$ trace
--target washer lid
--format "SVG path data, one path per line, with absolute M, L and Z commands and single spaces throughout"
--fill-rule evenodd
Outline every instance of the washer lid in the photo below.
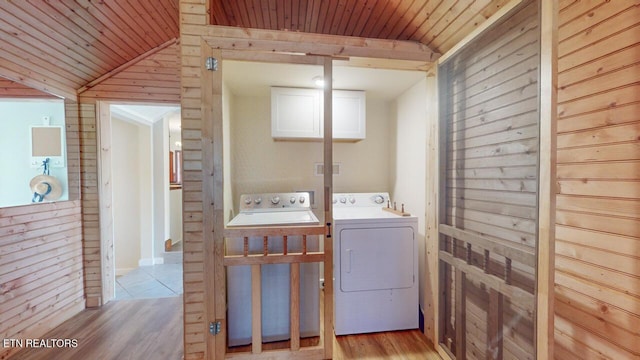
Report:
M 260 226 L 283 225 L 318 225 L 319 221 L 312 211 L 279 211 L 275 212 L 243 212 L 234 217 L 227 225 L 227 227 Z

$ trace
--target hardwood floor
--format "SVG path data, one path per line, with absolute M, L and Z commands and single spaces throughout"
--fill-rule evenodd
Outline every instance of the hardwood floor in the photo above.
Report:
M 77 347 L 57 348 L 36 348 L 24 349 L 14 355 L 10 360 L 81 360 L 90 359 L 113 360 L 133 360 L 148 359 L 177 360 L 183 358 L 182 297 L 113 301 L 98 309 L 87 309 L 45 335 L 41 339 L 77 339 Z
M 367 334 L 349 335 L 334 337 L 334 359 L 338 360 L 357 359 L 365 359 L 369 360 L 378 359 L 431 360 L 441 360 L 441 358 L 421 332 L 418 330 L 400 331 Z
M 112 301 L 100 309 L 85 310 L 41 338 L 44 339 L 77 339 L 77 347 L 61 348 L 40 348 L 24 349 L 14 355 L 10 360 L 82 360 L 89 359 L 112 360 L 135 360 L 144 359 L 177 360 L 183 358 L 182 297 Z M 427 339 L 417 330 L 380 333 L 340 336 L 334 339 L 334 360 L 360 359 L 369 359 L 441 360 Z

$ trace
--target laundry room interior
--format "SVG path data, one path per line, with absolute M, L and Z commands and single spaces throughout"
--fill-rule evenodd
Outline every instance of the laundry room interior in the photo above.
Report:
M 142 358 L 225 359 L 406 359 L 410 360 L 471 359 L 638 359 L 640 355 L 640 226 L 640 7 L 638 1 L 446 0 L 304 0 L 152 0 L 74 1 L 0 1 L 4 34 L 0 55 L 0 142 L 5 154 L 0 164 L 0 329 L 5 340 L 0 359 Z M 113 106 L 172 106 L 180 117 L 180 134 L 156 126 L 163 117 L 120 118 Z M 140 285 L 137 274 L 172 291 L 171 296 L 154 300 L 123 285 Z M 78 338 L 78 348 L 23 348 L 23 340 L 57 340 Z M 154 277 L 158 264 L 170 269 L 170 284 Z M 58 110 L 35 108 L 40 101 L 57 104 Z M 6 109 L 10 102 L 21 103 L 26 108 Z
M 435 81 L 433 75 L 419 68 L 404 70 L 347 66 L 336 60 L 333 69 L 333 90 L 364 91 L 365 106 L 365 136 L 361 138 L 340 139 L 333 136 L 333 193 L 388 193 L 391 202 L 409 214 L 418 215 L 418 231 L 416 235 L 419 251 L 420 274 L 424 274 L 425 217 L 426 153 L 427 119 L 435 114 Z M 310 65 L 270 63 L 224 60 L 223 65 L 223 132 L 225 148 L 225 224 L 238 213 L 240 195 L 247 194 L 293 192 L 309 192 L 312 198 L 311 208 L 322 224 L 324 216 L 323 177 L 321 172 L 323 164 L 323 138 L 310 136 L 294 137 L 274 137 L 272 131 L 272 88 L 315 90 L 321 93 L 322 87 L 314 82 L 324 74 L 322 66 Z M 422 308 L 425 281 L 420 280 L 420 303 Z

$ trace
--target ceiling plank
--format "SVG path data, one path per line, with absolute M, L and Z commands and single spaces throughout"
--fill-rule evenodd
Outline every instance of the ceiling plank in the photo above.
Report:
M 32 88 L 8 79 L 0 78 L 0 98 L 36 98 L 53 99 L 57 99 L 57 97 L 52 95 Z
M 137 22 L 144 21 L 157 35 L 157 39 L 163 39 L 171 36 L 170 32 L 164 20 L 160 16 L 154 5 L 149 3 L 148 0 L 128 0 L 125 2 L 138 13 Z
M 403 3 L 407 4 L 407 0 L 388 0 L 385 8 L 380 19 L 374 23 L 372 30 L 365 35 L 368 37 L 381 38 L 380 34 L 385 27 L 390 25 L 390 21 L 395 14 L 399 13 L 398 8 Z
M 107 26 L 91 16 L 84 8 L 75 2 L 63 1 L 52 1 L 47 3 L 63 16 L 63 17 L 79 26 L 82 30 L 92 35 L 95 40 L 103 43 L 108 47 L 120 53 L 124 59 L 131 58 L 137 54 L 135 50 L 118 36 L 114 31 Z
M 136 64 L 141 60 L 146 58 L 164 49 L 177 43 L 179 41 L 175 38 L 166 42 L 160 46 L 153 49 L 144 53 L 124 64 L 95 79 L 89 83 L 79 89 L 78 89 L 77 93 L 80 94 L 97 85 L 105 80 L 110 78 L 132 66 Z
M 442 63 L 461 49 L 474 38 L 484 31 L 490 27 L 507 13 L 520 4 L 524 0 L 512 0 L 501 8 L 491 16 L 488 20 L 484 22 L 469 33 L 446 53 L 441 56 L 438 60 L 439 63 Z
M 416 17 L 412 20 L 410 25 L 404 30 L 400 36 L 400 38 L 407 39 L 414 39 L 422 37 L 426 33 L 425 29 L 422 28 L 424 24 L 434 11 L 440 4 L 442 0 L 423 0 L 424 2 L 423 6 L 417 13 Z
M 76 70 L 73 65 L 77 62 L 82 62 L 82 57 L 75 54 L 76 58 L 71 58 L 57 49 L 53 40 L 49 41 L 43 41 L 33 36 L 37 34 L 32 33 L 28 28 L 24 31 L 16 27 L 2 22 L 8 20 L 8 16 L 0 20 L 0 39 L 3 43 L 3 47 L 8 51 L 21 58 L 20 63 L 24 65 L 31 64 L 36 67 L 43 66 L 54 65 L 49 59 L 60 59 L 55 65 L 59 67 L 61 75 L 69 75 L 69 80 L 76 81 L 81 81 L 82 76 L 92 76 L 92 70 L 85 66 L 81 66 Z
M 365 0 L 365 6 L 363 11 L 361 15 L 357 20 L 357 22 L 350 36 L 361 36 L 362 32 L 373 12 L 378 3 L 373 3 Z
M 401 1 L 398 6 L 394 12 L 387 20 L 378 35 L 378 37 L 382 38 L 397 39 L 397 37 L 391 37 L 390 35 L 393 30 L 397 27 L 399 23 L 404 25 L 410 19 L 411 14 L 409 11 L 414 5 L 417 2 L 414 0 L 409 1 Z
M 206 40 L 213 48 L 287 52 L 295 52 L 331 56 L 353 56 L 428 61 L 435 61 L 439 55 L 423 44 L 415 42 L 364 38 L 295 32 L 249 29 L 242 29 L 234 27 L 210 26 L 204 28 L 192 29 L 190 25 L 185 25 L 182 30 L 188 33 L 204 30 Z
M 51 71 L 31 66 L 25 67 L 20 57 L 16 57 L 11 54 L 7 53 L 5 48 L 0 48 L 0 58 L 5 60 L 0 65 L 0 73 L 4 77 L 42 91 L 73 100 L 77 100 L 75 88 L 68 86 L 64 79 L 57 80 L 58 75 Z
M 249 0 L 244 0 L 244 6 L 247 11 L 248 16 L 250 21 L 250 26 L 254 28 L 264 28 L 263 20 L 261 15 L 257 12 L 255 7 L 256 5 L 255 1 Z
M 443 46 L 451 47 L 457 42 L 462 39 L 462 34 L 466 34 L 470 32 L 475 28 L 486 21 L 496 10 L 506 5 L 510 0 L 484 0 L 473 2 L 468 9 L 464 10 L 454 21 L 450 23 L 446 29 L 436 36 L 430 42 L 431 46 L 439 48 Z
M 308 4 L 307 0 L 300 3 L 300 4 L 298 12 L 298 24 L 297 29 L 300 31 L 304 31 L 306 24 L 306 17 Z
M 366 0 L 357 0 L 354 5 L 351 6 L 351 10 L 349 18 L 343 18 L 342 23 L 343 21 L 344 25 L 341 24 L 339 31 L 341 32 L 339 33 L 347 36 L 352 35 L 355 28 L 357 24 L 359 19 L 363 16 L 363 13 L 365 8 Z
M 107 47 L 100 43 L 96 43 L 92 37 L 74 24 L 68 21 L 54 10 L 44 7 L 35 7 L 26 2 L 3 2 L 3 6 L 9 6 L 13 4 L 14 8 L 5 8 L 9 13 L 25 22 L 29 19 L 38 19 L 38 21 L 30 22 L 32 26 L 37 27 L 39 32 L 50 35 L 57 34 L 64 34 L 64 36 L 56 36 L 56 40 L 66 47 L 67 51 L 77 53 L 84 56 L 88 61 L 105 70 L 109 68 L 109 64 L 116 63 L 125 60 L 119 55 L 114 53 Z M 35 32 L 30 35 L 35 35 Z M 20 9 L 16 8 L 18 5 Z
M 78 0 L 78 3 L 82 5 L 87 11 L 91 15 L 96 18 L 101 19 L 107 27 L 120 32 L 119 38 L 122 38 L 123 33 L 128 35 L 124 36 L 132 38 L 129 42 L 133 50 L 142 52 L 147 46 L 153 46 L 152 44 L 147 42 L 143 37 L 138 35 L 131 27 L 129 24 L 134 22 L 128 22 L 123 19 L 122 15 L 129 15 L 125 13 L 117 13 L 110 8 L 106 3 L 102 2 L 95 3 L 95 5 L 88 0 Z
M 380 21 L 380 18 L 383 14 L 386 7 L 388 3 L 387 1 L 379 1 L 375 3 L 375 4 L 369 16 L 363 26 L 358 28 L 360 31 L 353 35 L 357 36 L 361 36 L 365 37 L 372 33 L 373 28 L 376 23 Z
M 311 32 L 316 31 L 320 12 L 321 0 L 311 0 L 313 5 L 308 7 L 307 20 L 307 24 L 305 24 L 305 32 Z M 311 9 L 311 12 L 308 10 Z

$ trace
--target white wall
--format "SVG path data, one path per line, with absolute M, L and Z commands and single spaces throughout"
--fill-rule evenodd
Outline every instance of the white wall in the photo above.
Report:
M 164 118 L 154 123 L 152 127 L 153 145 L 153 216 L 153 255 L 148 261 L 160 262 L 162 258 L 160 254 L 164 252 L 164 242 L 170 238 L 170 225 L 171 219 L 170 215 L 169 154 L 169 140 L 168 119 Z
M 111 121 L 112 135 L 112 161 L 113 201 L 115 266 L 117 275 L 124 273 L 129 270 L 136 268 L 141 255 L 141 224 L 139 214 L 141 213 L 140 192 L 141 180 L 140 176 L 139 135 L 140 131 L 139 126 L 113 117 Z
M 4 207 L 29 204 L 34 196 L 29 185 L 32 178 L 43 173 L 43 168 L 33 168 L 30 164 L 30 125 L 43 125 L 42 116 L 50 116 L 50 125 L 62 125 L 64 130 L 65 121 L 64 114 L 64 102 L 60 100 L 42 100 L 4 99 L 0 102 L 0 169 L 0 207 Z M 68 200 L 68 178 L 67 167 L 50 167 L 50 174 L 60 180 L 63 190 L 60 200 Z M 66 143 L 62 143 L 64 149 L 66 149 Z
M 427 83 L 425 74 L 425 79 L 421 80 L 396 99 L 394 122 L 390 147 L 392 156 L 390 174 L 391 189 L 390 194 L 392 201 L 396 201 L 399 205 L 405 203 L 405 210 L 418 217 L 419 263 L 419 274 L 425 274 L 425 203 L 426 177 L 433 174 L 426 174 L 426 167 L 428 159 L 426 158 L 427 144 L 427 112 L 434 109 L 427 109 Z M 420 278 L 420 303 L 424 310 L 424 279 Z
M 231 159 L 231 133 L 232 129 L 231 118 L 231 113 L 233 105 L 234 96 L 225 82 L 223 85 L 222 97 L 223 115 L 223 170 L 224 192 L 223 196 L 224 208 L 224 220 L 225 224 L 232 219 L 235 214 L 233 205 L 235 200 L 234 198 L 235 190 L 231 181 L 231 174 L 233 166 Z
M 285 192 L 300 190 L 314 190 L 316 195 L 317 213 L 321 218 L 323 176 L 314 176 L 314 163 L 323 163 L 323 143 L 319 141 L 276 141 L 271 138 L 270 111 L 270 98 L 245 96 L 236 94 L 233 98 L 230 115 L 231 127 L 230 149 L 232 166 L 230 179 L 234 197 L 232 201 L 237 210 L 239 195 L 246 193 Z M 341 174 L 334 177 L 334 192 L 346 192 L 389 191 L 389 127 L 390 105 L 387 101 L 371 100 L 367 102 L 367 139 L 357 142 L 334 142 L 334 162 L 341 162 Z

